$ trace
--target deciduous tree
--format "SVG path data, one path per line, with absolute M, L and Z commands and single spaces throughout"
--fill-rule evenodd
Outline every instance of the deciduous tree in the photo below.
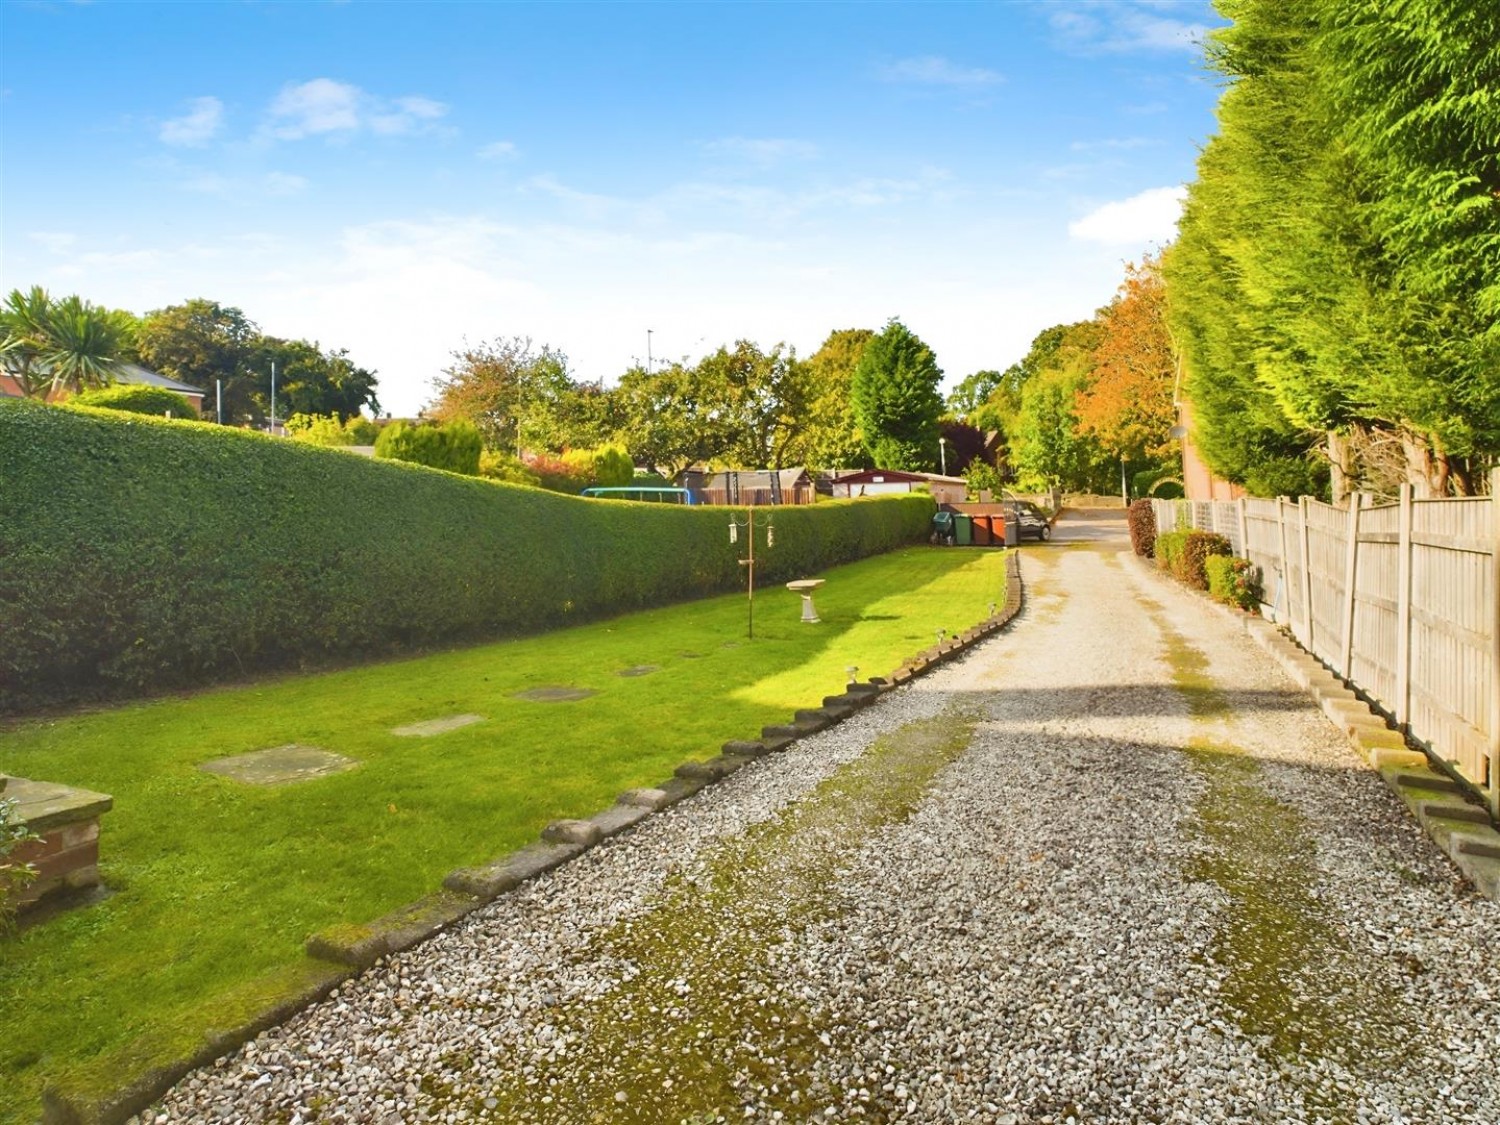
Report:
M 1149 256 L 1139 265 L 1126 266 L 1126 278 L 1112 303 L 1100 312 L 1098 339 L 1092 352 L 1090 376 L 1077 397 L 1078 426 L 1114 456 L 1134 462 L 1170 460 L 1177 448 L 1169 433 L 1177 418 L 1173 399 L 1175 362 L 1171 340 L 1165 324 L 1165 290 L 1158 259 Z

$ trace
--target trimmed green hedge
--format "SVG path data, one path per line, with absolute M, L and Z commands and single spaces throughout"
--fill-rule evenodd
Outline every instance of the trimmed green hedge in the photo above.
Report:
M 581 499 L 207 425 L 0 399 L 0 712 L 86 698 L 136 694 L 269 669 L 527 631 L 733 589 L 744 582 L 739 547 L 728 543 L 728 510 Z M 931 497 L 910 495 L 776 509 L 774 548 L 757 545 L 757 577 L 774 584 L 925 538 L 933 510 Z
M 197 419 L 200 415 L 185 396 L 161 387 L 137 384 L 116 384 L 106 387 L 88 390 L 72 397 L 69 401 L 72 405 L 92 407 L 164 417 L 169 411 L 173 419 Z

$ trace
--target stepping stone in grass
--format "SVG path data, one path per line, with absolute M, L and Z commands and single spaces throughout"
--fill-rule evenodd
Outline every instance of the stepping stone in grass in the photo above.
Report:
M 687 659 L 696 659 L 701 658 L 703 654 L 697 652 L 684 650 L 678 653 L 679 657 Z
M 354 769 L 359 763 L 355 760 L 316 747 L 297 744 L 288 745 L 217 759 L 200 764 L 199 769 L 248 784 L 272 786 L 301 782 Z
M 571 702 L 581 700 L 597 694 L 594 690 L 571 686 L 543 686 L 516 693 L 514 697 L 537 702 Z
M 660 669 L 658 665 L 645 664 L 631 667 L 618 671 L 616 674 L 621 677 L 633 678 L 648 675 Z
M 405 737 L 426 737 L 444 733 L 483 721 L 485 717 L 477 714 L 458 714 L 424 721 L 391 729 L 393 735 Z

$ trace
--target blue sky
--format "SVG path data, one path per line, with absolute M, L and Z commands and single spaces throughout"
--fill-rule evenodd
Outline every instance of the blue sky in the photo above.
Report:
M 383 406 L 407 414 L 431 398 L 430 382 L 463 343 L 520 334 L 565 350 L 578 377 L 612 380 L 646 352 L 648 328 L 655 358 L 691 358 L 740 337 L 811 353 L 831 330 L 901 319 L 931 345 L 950 384 L 977 369 L 1014 363 L 1041 328 L 1090 315 L 1119 285 L 1122 263 L 1167 240 L 1199 147 L 1212 131 L 1217 89 L 1196 43 L 1216 17 L 1198 0 L 1135 0 L 936 4 L 46 3 L 0 2 L 0 288 L 37 285 L 139 313 L 199 295 L 240 307 L 268 333 L 316 340 L 379 372 Z

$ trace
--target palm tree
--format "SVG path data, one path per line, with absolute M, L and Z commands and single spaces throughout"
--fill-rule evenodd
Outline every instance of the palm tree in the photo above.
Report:
M 48 332 L 47 347 L 42 358 L 50 372 L 52 387 L 77 394 L 87 387 L 103 386 L 112 382 L 121 364 L 121 354 L 125 339 L 125 327 L 119 314 L 85 301 L 74 295 L 53 303 L 47 320 Z
M 17 288 L 11 291 L 0 311 L 0 370 L 12 377 L 25 397 L 44 397 L 51 384 L 51 376 L 42 357 L 48 349 L 50 334 L 49 321 L 52 305 L 49 295 L 38 285 L 25 292 Z

